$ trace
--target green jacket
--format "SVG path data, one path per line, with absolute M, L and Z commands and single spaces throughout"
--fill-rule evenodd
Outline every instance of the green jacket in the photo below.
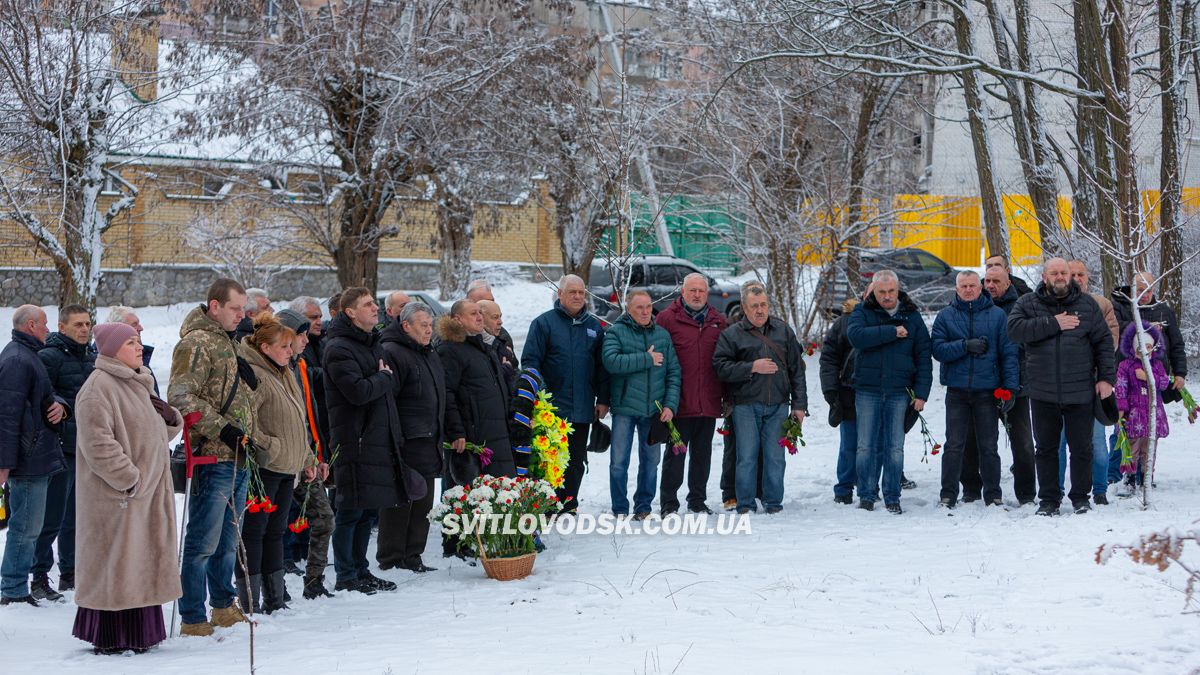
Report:
M 681 377 L 679 362 L 669 333 L 655 322 L 646 327 L 638 326 L 628 314 L 623 314 L 607 332 L 602 347 L 603 364 L 611 376 L 611 411 L 615 414 L 639 417 L 647 417 L 658 414 L 657 402 L 677 413 L 678 409 Z M 651 344 L 663 357 L 662 365 L 656 368 L 648 351 Z
M 244 381 L 239 382 L 235 397 L 224 415 L 218 413 L 228 397 L 238 373 L 235 343 L 219 324 L 208 316 L 204 305 L 190 311 L 181 326 L 180 339 L 173 352 L 170 382 L 167 394 L 169 403 L 185 415 L 197 410 L 202 416 L 191 430 L 192 446 L 196 455 L 216 456 L 222 461 L 235 460 L 235 452 L 220 440 L 221 429 L 228 424 L 240 429 L 249 436 L 254 436 L 253 422 L 256 406 L 250 386 Z

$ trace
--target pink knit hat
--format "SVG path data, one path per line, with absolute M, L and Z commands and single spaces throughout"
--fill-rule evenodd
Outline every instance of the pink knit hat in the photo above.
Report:
M 129 338 L 137 335 L 136 329 L 124 323 L 103 323 L 95 326 L 94 331 L 94 338 L 98 352 L 103 356 L 114 357 L 121 347 Z

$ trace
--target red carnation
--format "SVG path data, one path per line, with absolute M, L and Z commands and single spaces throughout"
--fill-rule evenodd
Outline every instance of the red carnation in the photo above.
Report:
M 998 388 L 994 390 L 993 395 L 997 399 L 1003 401 L 1007 401 L 1011 400 L 1012 396 L 1012 392 L 1010 390 L 1003 388 Z

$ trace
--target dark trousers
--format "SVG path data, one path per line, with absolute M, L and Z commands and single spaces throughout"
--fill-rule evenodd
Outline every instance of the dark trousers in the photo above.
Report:
M 687 505 L 690 510 L 697 510 L 705 507 L 707 482 L 710 474 L 713 435 L 716 427 L 716 419 L 708 417 L 675 418 L 674 423 L 683 441 L 688 447 L 686 454 L 678 455 L 671 451 L 669 444 L 665 444 L 660 489 L 660 504 L 663 511 L 678 510 L 680 506 L 677 493 L 683 481 L 685 460 L 688 465 L 687 478 L 688 488 Z
M 426 477 L 427 495 L 420 500 L 406 502 L 400 506 L 381 509 L 379 513 L 379 526 L 376 558 L 381 570 L 400 566 L 408 559 L 421 556 L 424 552 L 431 524 L 427 518 L 434 502 L 434 478 Z
M 48 490 L 44 523 L 35 545 L 35 558 L 31 573 L 36 576 L 48 573 L 54 564 L 54 555 L 53 544 L 57 540 L 59 574 L 73 574 L 75 562 L 75 525 L 76 519 L 75 496 L 75 480 L 76 472 L 75 455 L 69 453 L 66 457 L 67 470 L 59 472 L 51 477 Z
M 1027 397 L 1020 397 L 1015 399 L 1014 405 L 1007 417 L 1009 426 L 1007 443 L 1011 446 L 1012 459 L 1011 472 L 1013 476 L 1013 491 L 1019 502 L 1024 503 L 1033 501 L 1036 496 L 1036 477 L 1030 401 Z M 963 494 L 979 499 L 983 491 L 983 483 L 980 473 L 978 449 L 973 435 L 968 434 L 963 454 L 961 483 L 963 488 Z
M 348 582 L 358 578 L 369 571 L 369 565 L 366 555 L 370 538 L 372 517 L 378 512 L 373 509 L 352 509 L 343 507 L 336 510 L 334 521 L 335 525 L 332 537 L 332 546 L 334 554 L 336 575 L 336 582 Z
M 294 476 L 260 469 L 259 473 L 264 493 L 277 507 L 271 514 L 261 510 L 256 513 L 245 512 L 241 536 L 246 556 L 245 576 L 268 575 L 283 569 L 283 534 L 286 530 L 292 501 Z M 241 564 L 234 567 L 236 576 L 243 577 Z
M 574 512 L 578 507 L 578 492 L 587 468 L 587 445 L 591 423 L 572 423 L 573 431 L 568 437 L 569 462 L 565 472 L 563 486 L 556 491 L 564 512 Z
M 946 443 L 941 468 L 941 498 L 957 501 L 965 447 L 968 438 L 974 440 L 977 451 L 983 496 L 987 502 L 1002 498 L 1000 483 L 1000 461 L 997 448 L 999 415 L 998 404 L 991 391 L 971 391 L 955 388 L 948 388 L 945 401 L 946 413 Z
M 724 436 L 723 445 L 722 470 L 719 484 L 722 495 L 722 502 L 736 501 L 736 478 L 737 450 L 736 433 L 731 415 L 725 422 L 728 433 Z M 762 500 L 762 472 L 763 466 L 760 461 L 758 468 L 756 498 Z
M 1035 460 L 1039 488 L 1038 497 L 1042 504 L 1060 505 L 1064 493 L 1058 480 L 1059 468 L 1059 444 L 1064 427 L 1069 450 L 1070 491 L 1068 495 L 1073 505 L 1087 503 L 1092 481 L 1092 451 L 1093 403 L 1067 405 L 1035 400 L 1031 402 L 1034 436 L 1036 445 Z

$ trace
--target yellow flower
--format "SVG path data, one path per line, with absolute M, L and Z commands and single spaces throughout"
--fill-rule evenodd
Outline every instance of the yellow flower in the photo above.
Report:
M 534 437 L 532 447 L 540 452 L 544 452 L 548 450 L 550 445 L 548 438 L 545 435 Z

